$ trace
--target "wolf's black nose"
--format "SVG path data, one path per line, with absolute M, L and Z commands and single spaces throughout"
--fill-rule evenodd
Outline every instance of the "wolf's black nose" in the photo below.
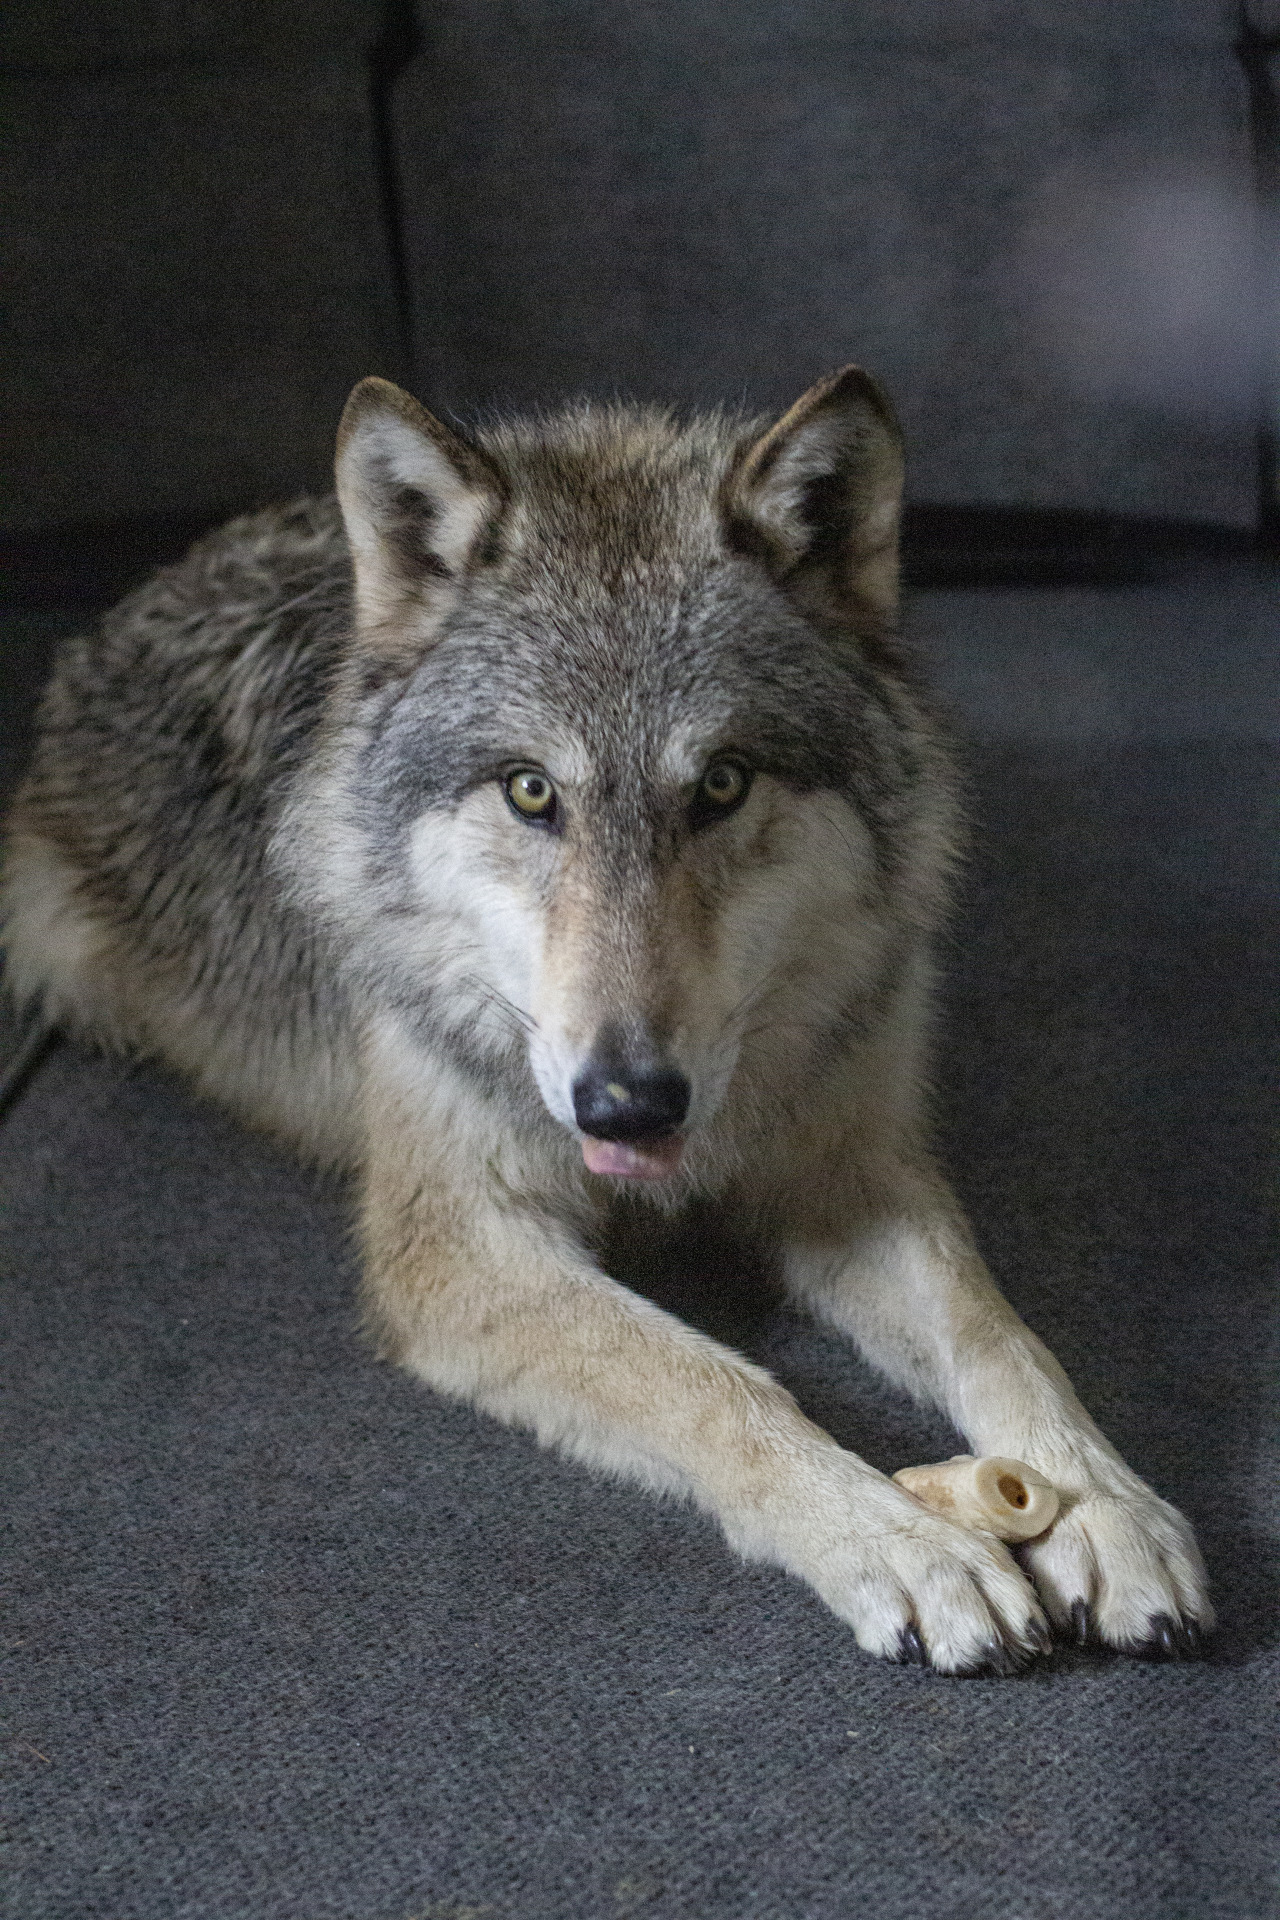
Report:
M 673 1131 L 682 1123 L 688 1111 L 691 1089 L 686 1077 L 674 1069 L 647 1066 L 621 1068 L 615 1063 L 589 1063 L 573 1085 L 575 1119 L 583 1132 L 601 1140 L 629 1141 L 660 1137 Z

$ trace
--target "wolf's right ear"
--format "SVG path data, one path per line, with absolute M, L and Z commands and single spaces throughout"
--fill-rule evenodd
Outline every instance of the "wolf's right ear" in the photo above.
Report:
M 403 390 L 381 378 L 362 379 L 349 397 L 338 430 L 335 466 L 337 492 L 355 567 L 357 612 L 362 631 L 370 640 L 391 639 L 405 613 L 440 605 L 450 584 L 463 575 L 504 504 L 506 490 L 501 474 L 485 454 L 440 422 Z M 415 623 L 420 643 L 421 622 Z
M 742 451 L 726 482 L 723 505 L 730 545 L 757 559 L 812 613 L 833 617 L 837 623 L 861 617 L 879 626 L 891 626 L 897 611 L 899 536 L 904 470 L 901 432 L 887 395 L 861 368 L 849 365 L 810 388 L 772 428 Z

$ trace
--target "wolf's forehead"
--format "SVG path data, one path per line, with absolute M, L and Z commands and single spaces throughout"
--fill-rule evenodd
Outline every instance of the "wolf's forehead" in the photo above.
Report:
M 538 723 L 578 741 L 589 756 L 627 751 L 660 777 L 690 778 L 701 755 L 737 734 L 744 749 L 761 733 L 847 729 L 849 703 L 855 692 L 847 667 L 790 611 L 767 597 L 762 605 L 751 593 L 734 593 L 713 571 L 647 582 L 642 592 L 606 595 L 594 604 L 578 597 L 525 594 L 504 605 L 500 596 L 477 611 L 450 667 L 470 680 L 481 703 L 496 717 Z
M 707 691 L 682 703 L 670 697 L 635 697 L 635 689 L 619 690 L 620 697 L 581 698 L 583 688 L 562 685 L 538 689 L 528 684 L 495 712 L 493 721 L 512 737 L 518 737 L 539 748 L 539 756 L 556 778 L 580 786 L 626 784 L 630 778 L 665 786 L 683 784 L 701 775 L 708 753 L 721 743 L 730 711 L 729 703 Z
M 570 413 L 540 436 L 498 436 L 493 448 L 506 468 L 511 490 L 504 518 L 504 539 L 509 551 L 528 561 L 545 564 L 561 581 L 577 579 L 584 587 L 592 574 L 616 581 L 620 570 L 689 561 L 723 549 L 717 497 L 735 437 L 722 422 L 682 428 L 657 411 L 585 409 Z
M 688 656 L 649 661 L 647 670 L 602 659 L 585 672 L 581 660 L 558 667 L 545 657 L 502 697 L 494 687 L 489 723 L 509 739 L 527 741 L 557 778 L 610 791 L 665 792 L 697 782 L 717 753 L 735 752 L 803 787 L 838 784 L 844 769 L 852 720 L 835 687 L 822 687 L 820 673 L 794 679 L 779 667 L 774 673 L 754 673 L 747 664 L 734 674 L 727 666 Z
M 509 551 L 527 565 L 543 569 L 560 591 L 578 589 L 589 595 L 596 583 L 605 582 L 614 592 L 624 577 L 698 564 L 723 550 L 721 529 L 710 498 L 702 490 L 687 486 L 635 486 L 611 478 L 608 482 L 550 490 L 516 499 L 509 508 L 503 532 Z

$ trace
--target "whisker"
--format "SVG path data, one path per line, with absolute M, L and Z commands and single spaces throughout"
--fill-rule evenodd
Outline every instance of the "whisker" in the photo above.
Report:
M 773 984 L 773 976 L 772 971 L 764 980 L 748 990 L 723 1018 L 717 1034 L 717 1043 L 738 1019 L 748 1017 L 758 1005 L 760 1000 Z
M 808 1021 L 792 1019 L 766 1020 L 743 1030 L 739 1037 L 744 1042 L 767 1032 L 778 1032 L 830 1034 L 838 1028 L 840 1023 L 836 1016 L 829 1019 L 816 1019 Z
M 504 1016 L 525 1034 L 533 1034 L 538 1028 L 537 1021 L 517 1007 L 507 996 L 477 975 L 462 975 L 459 984 L 476 990 L 483 1001 Z

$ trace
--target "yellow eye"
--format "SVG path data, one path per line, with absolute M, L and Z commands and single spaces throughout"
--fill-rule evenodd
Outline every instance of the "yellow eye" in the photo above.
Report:
M 744 799 L 749 785 L 749 774 L 740 764 L 728 759 L 711 763 L 704 775 L 701 785 L 701 797 L 716 808 L 726 809 L 737 805 Z
M 548 825 L 554 816 L 556 808 L 556 790 L 546 774 L 536 768 L 525 768 L 508 775 L 504 783 L 505 794 L 513 809 L 523 818 L 533 823 Z

